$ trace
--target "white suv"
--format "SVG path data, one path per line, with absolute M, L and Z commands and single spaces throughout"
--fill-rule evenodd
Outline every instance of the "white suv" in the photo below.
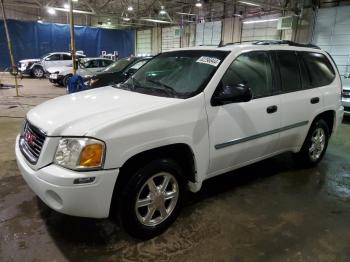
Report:
M 336 66 L 327 53 L 319 49 L 272 42 L 259 42 L 251 44 L 181 49 L 162 53 L 152 59 L 124 83 L 59 97 L 41 104 L 30 111 L 16 142 L 16 155 L 19 168 L 25 180 L 35 193 L 51 208 L 65 214 L 85 217 L 104 218 L 115 212 L 119 215 L 123 226 L 133 236 L 146 239 L 161 233 L 174 221 L 179 212 L 185 190 L 199 191 L 204 180 L 287 151 L 294 152 L 304 164 L 315 165 L 323 158 L 330 137 L 342 120 L 344 110 L 341 104 L 341 81 Z

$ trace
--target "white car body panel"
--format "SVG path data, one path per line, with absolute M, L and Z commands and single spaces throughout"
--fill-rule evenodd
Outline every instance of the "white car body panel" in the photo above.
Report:
M 335 127 L 340 124 L 343 114 L 340 97 L 340 79 L 338 74 L 333 83 L 328 86 L 252 100 L 245 103 L 235 103 L 222 106 L 211 106 L 211 98 L 220 80 L 233 60 L 241 53 L 254 50 L 276 50 L 276 46 L 262 46 L 243 45 L 220 48 L 204 47 L 185 49 L 216 50 L 226 50 L 231 51 L 202 92 L 192 98 L 180 99 L 148 95 L 114 88 L 110 86 L 67 95 L 50 100 L 28 111 L 27 118 L 30 123 L 46 132 L 48 138 L 42 150 L 46 152 L 40 156 L 37 165 L 32 165 L 25 160 L 16 144 L 16 152 L 20 168 L 27 182 L 45 202 L 45 190 L 52 190 L 51 185 L 55 185 L 59 192 L 61 187 L 67 188 L 72 182 L 68 179 L 70 171 L 73 177 L 80 177 L 78 173 L 56 166 L 52 163 L 59 138 L 63 136 L 84 136 L 98 138 L 106 143 L 106 153 L 104 165 L 100 175 L 103 181 L 103 171 L 113 170 L 113 179 L 108 180 L 107 192 L 101 192 L 101 200 L 109 197 L 119 170 L 127 160 L 139 153 L 163 146 L 180 143 L 188 146 L 193 153 L 196 171 L 195 178 L 196 182 L 190 184 L 191 191 L 198 191 L 203 181 L 208 178 L 286 151 L 299 151 L 314 117 L 323 111 L 330 110 L 335 111 Z M 278 46 L 278 50 L 293 50 L 310 51 L 310 48 Z M 272 105 L 278 105 L 278 111 L 273 114 L 266 114 L 266 108 Z M 63 211 L 76 216 L 78 211 L 71 210 L 74 203 Z M 314 105 L 310 105 L 310 99 L 316 96 L 320 98 L 320 102 Z M 106 214 L 108 203 L 104 209 L 92 217 L 99 217 Z M 39 179 L 46 179 L 44 184 L 32 178 L 37 171 Z M 82 215 L 87 216 L 91 210 L 82 210 Z M 72 193 L 61 191 L 68 195 L 67 202 Z M 47 204 L 57 210 L 50 202 L 46 200 Z M 312 52 L 325 52 L 316 49 Z M 299 106 L 295 112 L 296 102 Z

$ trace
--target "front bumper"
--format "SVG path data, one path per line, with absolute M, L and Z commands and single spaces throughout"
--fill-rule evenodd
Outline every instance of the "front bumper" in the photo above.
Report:
M 18 69 L 21 74 L 26 75 L 30 75 L 31 73 L 31 69 L 27 67 L 28 68 L 24 68 L 20 66 L 19 65 Z
M 44 167 L 38 170 L 33 170 L 27 163 L 20 150 L 17 137 L 15 150 L 16 154 L 17 164 L 24 179 L 35 194 L 45 203 L 51 208 L 61 213 L 74 216 L 97 218 L 104 218 L 108 217 L 115 183 L 120 169 L 103 170 L 97 171 L 78 172 L 66 169 L 53 164 Z M 87 178 L 89 177 L 95 177 L 94 182 L 87 184 L 74 184 L 74 180 L 78 178 Z

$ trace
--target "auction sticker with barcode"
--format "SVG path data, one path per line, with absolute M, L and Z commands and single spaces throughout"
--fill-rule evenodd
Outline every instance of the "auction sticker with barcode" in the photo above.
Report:
M 217 66 L 218 66 L 221 60 L 213 57 L 212 57 L 203 56 L 199 58 L 196 62 L 198 63 L 202 63 L 211 65 L 216 67 Z

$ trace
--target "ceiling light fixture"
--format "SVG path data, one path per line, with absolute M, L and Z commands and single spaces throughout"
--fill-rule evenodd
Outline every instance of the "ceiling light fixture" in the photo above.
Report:
M 161 10 L 159 12 L 160 15 L 163 15 L 167 13 L 164 7 L 165 6 L 161 6 Z
M 151 22 L 158 23 L 171 24 L 171 22 L 169 21 L 155 19 L 149 18 L 143 18 L 139 20 L 141 20 Z
M 123 17 L 123 19 L 122 17 L 123 21 L 128 21 L 132 20 L 128 17 Z
M 238 1 L 238 2 L 246 5 L 255 6 L 262 6 L 260 4 L 252 2 L 242 1 Z
M 70 5 L 68 4 L 64 4 L 64 6 L 62 6 L 66 9 L 69 9 L 70 7 Z
M 50 10 L 52 9 L 54 13 L 51 13 L 53 14 L 57 13 L 55 11 L 69 12 L 69 9 L 56 7 L 50 7 L 48 8 L 48 12 L 51 14 L 50 12 L 52 11 L 49 11 Z M 73 13 L 77 13 L 84 14 L 93 15 L 96 13 L 94 12 L 86 11 L 73 9 Z
M 53 8 L 48 8 L 47 11 L 50 15 L 55 15 L 56 14 L 56 10 Z
M 71 0 L 74 2 L 78 2 L 78 0 Z
M 198 16 L 195 14 L 189 13 L 179 12 L 175 12 L 180 15 L 193 16 Z
M 200 8 L 201 6 L 202 8 L 202 4 L 200 0 L 197 0 L 196 4 L 195 5 L 195 6 Z
M 133 6 L 128 6 L 127 10 L 129 11 L 133 11 Z
M 276 18 L 272 19 L 259 20 L 243 21 L 243 24 L 249 24 L 260 23 L 269 22 L 278 21 L 278 19 Z

